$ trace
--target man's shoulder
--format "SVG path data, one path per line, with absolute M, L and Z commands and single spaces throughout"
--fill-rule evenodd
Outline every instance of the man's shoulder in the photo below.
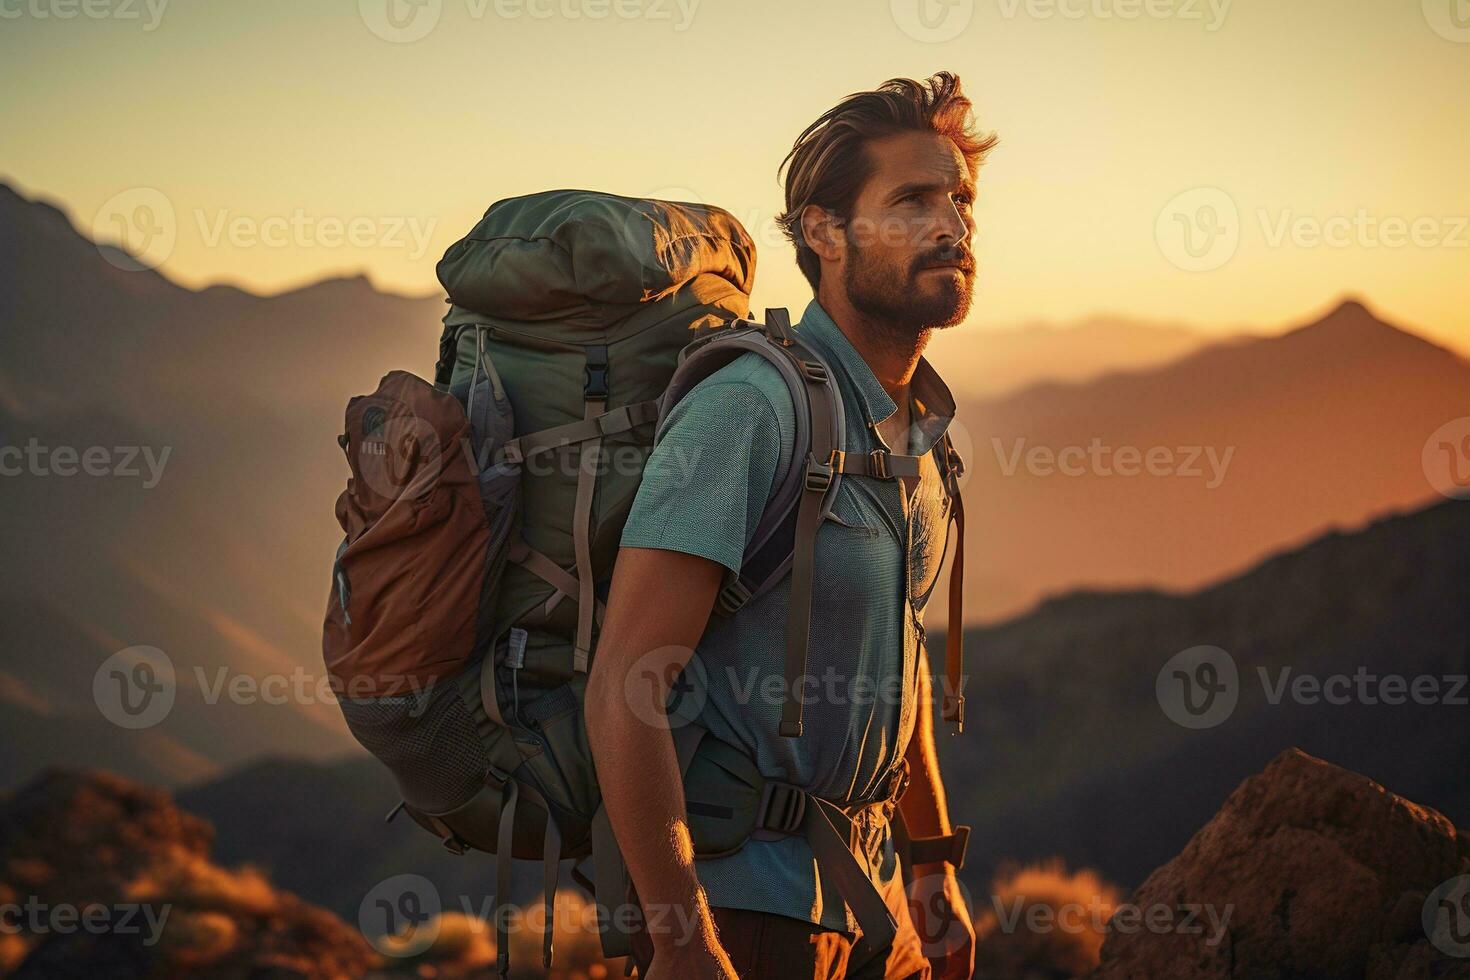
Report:
M 795 407 L 784 377 L 779 369 L 764 356 L 754 351 L 745 351 L 697 382 L 681 400 L 681 404 L 695 405 L 706 401 L 720 404 L 731 410 L 738 409 L 749 410 L 767 407 L 783 429 L 795 423 Z

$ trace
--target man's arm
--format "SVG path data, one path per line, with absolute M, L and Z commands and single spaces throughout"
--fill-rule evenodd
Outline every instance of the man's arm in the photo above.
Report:
M 972 975 L 974 968 L 974 926 L 953 866 L 943 861 L 911 867 L 910 909 L 926 956 L 930 961 L 936 980 L 964 980 Z M 910 784 L 898 805 L 910 837 L 946 836 L 953 832 L 935 747 L 932 683 L 927 652 L 921 643 L 919 650 L 919 690 L 914 733 L 905 754 L 910 768 Z
M 899 803 L 910 837 L 936 837 L 953 833 L 940 772 L 934 738 L 932 687 L 927 651 L 921 644 L 919 648 L 919 685 L 914 732 L 906 752 L 910 775 L 910 785 Z M 916 876 L 942 871 L 942 862 L 940 866 L 916 866 L 914 872 Z
M 687 914 L 660 917 L 665 922 L 694 923 L 694 936 L 650 932 L 655 953 L 648 980 L 666 977 L 731 980 L 737 976 L 719 942 L 706 898 L 696 876 L 681 776 L 665 710 L 672 682 L 689 659 L 705 629 L 725 568 L 711 559 L 670 550 L 624 546 L 617 556 L 606 613 L 586 691 L 586 724 L 605 805 L 615 835 L 644 908 L 685 909 Z

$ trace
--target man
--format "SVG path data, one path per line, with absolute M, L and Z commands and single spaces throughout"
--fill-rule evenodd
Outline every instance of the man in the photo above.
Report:
M 969 309 L 975 270 L 971 247 L 976 170 L 996 140 L 976 133 L 958 77 L 942 72 L 923 83 L 901 78 L 843 100 L 804 131 L 787 158 L 785 229 L 815 295 L 795 333 L 827 360 L 845 410 L 847 450 L 923 455 L 918 478 L 844 477 L 817 536 L 807 677 L 843 681 L 811 688 L 801 737 L 780 736 L 781 699 L 764 697 L 761 680 L 783 674 L 789 578 L 727 617 L 709 617 L 726 569 L 737 569 L 763 510 L 790 465 L 796 409 L 777 370 L 757 354 L 745 353 L 695 386 L 664 421 L 624 532 L 587 694 L 587 727 L 608 815 L 642 907 L 675 928 L 649 928 L 635 937 L 635 962 L 648 978 L 970 977 L 974 932 L 951 864 L 942 861 L 909 869 L 932 893 L 911 919 L 883 802 L 905 765 L 911 781 L 899 804 L 909 835 L 928 838 L 952 833 L 933 743 L 934 724 L 921 614 L 941 568 L 947 540 L 948 502 L 931 449 L 949 425 L 955 405 L 945 384 L 921 355 L 933 331 L 962 322 Z M 822 799 L 865 814 L 856 832 L 862 868 L 898 923 L 895 938 L 881 949 L 862 941 L 853 911 L 802 835 L 751 837 L 731 856 L 695 859 L 674 742 L 664 713 L 671 686 L 629 682 L 631 675 L 674 678 L 697 651 L 703 687 L 697 723 L 754 759 L 765 778 L 793 783 Z

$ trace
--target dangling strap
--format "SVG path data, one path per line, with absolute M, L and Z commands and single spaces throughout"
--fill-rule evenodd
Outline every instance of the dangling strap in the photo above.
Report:
M 549 809 L 547 810 L 543 849 L 543 882 L 544 894 L 543 967 L 549 971 L 552 965 L 553 953 L 555 904 L 562 844 L 560 831 Z
M 959 479 L 964 470 L 963 462 L 946 433 L 944 439 L 946 482 L 953 504 L 952 517 L 956 530 L 956 548 L 950 574 L 945 663 L 947 689 L 944 694 L 942 713 L 943 720 L 954 723 L 956 733 L 963 731 L 965 698 L 962 691 L 965 680 L 963 670 L 963 641 L 964 623 L 963 612 L 964 540 L 964 515 Z
M 512 854 L 517 806 L 519 795 L 517 782 L 509 777 L 504 784 L 500 817 L 496 858 L 496 891 L 492 909 L 495 920 L 496 934 L 497 969 L 501 980 L 509 980 L 509 932 L 504 911 L 509 902 L 512 876 Z
M 581 443 L 580 463 L 573 518 L 573 540 L 579 590 L 578 626 L 574 650 L 574 671 L 586 674 L 590 663 L 595 596 L 595 586 L 590 543 L 590 522 L 601 439 L 600 435 Z M 608 397 L 608 362 L 606 345 L 587 345 L 586 350 L 586 381 L 584 387 L 584 422 L 602 414 Z

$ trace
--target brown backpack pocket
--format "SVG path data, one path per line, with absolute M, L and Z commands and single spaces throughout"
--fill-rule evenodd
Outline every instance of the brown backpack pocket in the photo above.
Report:
M 418 690 L 458 673 L 473 659 L 491 534 L 474 469 L 470 424 L 458 399 L 410 374 L 396 371 L 386 376 L 373 394 L 354 398 L 348 406 L 346 433 L 341 440 L 353 474 L 335 509 L 346 536 L 335 563 L 324 632 L 323 650 L 326 667 L 338 691 L 348 698 L 381 698 Z

